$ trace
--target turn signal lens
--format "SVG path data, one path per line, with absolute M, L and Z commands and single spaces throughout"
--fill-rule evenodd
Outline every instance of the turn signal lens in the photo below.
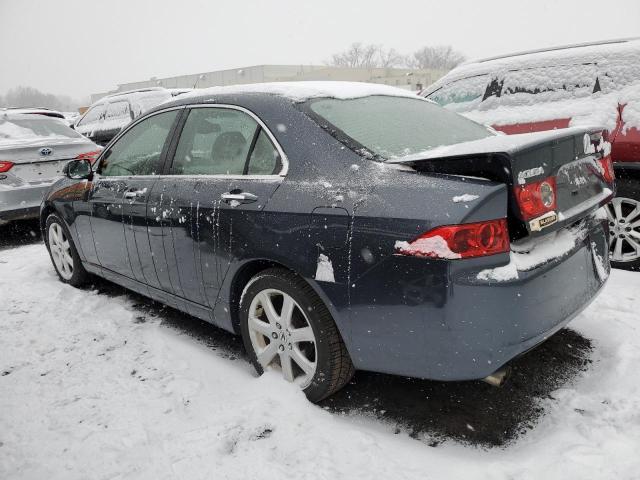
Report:
M 612 156 L 608 155 L 598 160 L 601 167 L 604 180 L 608 183 L 613 183 L 615 180 L 615 175 L 611 157 Z
M 395 248 L 398 254 L 426 257 L 449 259 L 455 259 L 485 256 L 508 252 L 510 247 L 508 228 L 506 219 L 498 219 L 489 221 L 457 225 L 441 226 L 427 232 L 410 242 L 396 242 Z
M 541 181 L 533 182 L 528 184 L 515 186 L 515 195 L 522 215 L 525 220 L 529 220 L 537 217 L 556 209 L 556 184 L 555 177 L 549 177 Z
M 0 173 L 4 173 L 8 171 L 13 167 L 14 163 L 9 161 L 0 161 Z

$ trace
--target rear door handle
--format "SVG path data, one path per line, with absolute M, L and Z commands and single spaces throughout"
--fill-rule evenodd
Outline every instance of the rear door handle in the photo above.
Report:
M 235 193 L 228 192 L 221 194 L 221 199 L 227 203 L 235 202 L 244 203 L 250 203 L 254 202 L 258 200 L 257 196 L 251 193 L 247 192 L 241 192 Z

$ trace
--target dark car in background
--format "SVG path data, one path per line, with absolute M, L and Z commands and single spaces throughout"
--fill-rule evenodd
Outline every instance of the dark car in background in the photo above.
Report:
M 615 267 L 640 271 L 640 39 L 633 39 L 586 44 L 520 53 L 466 63 L 452 71 L 421 94 L 449 109 L 508 134 L 515 134 L 567 128 L 581 125 L 606 127 L 606 139 L 611 143 L 611 154 L 617 179 L 617 195 L 608 208 L 611 231 L 611 259 Z
M 39 114 L 13 113 L 18 110 L 6 110 L 0 113 L 0 225 L 13 220 L 38 217 L 40 206 L 44 193 L 50 188 L 51 184 L 61 176 L 63 168 L 69 160 L 84 158 L 94 160 L 100 151 L 99 147 L 70 128 L 63 119 Z
M 608 223 L 600 208 L 612 198 L 613 173 L 599 130 L 579 128 L 506 137 L 403 90 L 383 86 L 337 82 L 296 82 L 214 88 L 192 93 L 157 107 L 133 122 L 102 152 L 95 167 L 83 160 L 70 163 L 65 177 L 53 186 L 42 205 L 41 220 L 45 241 L 61 281 L 80 286 L 93 273 L 240 335 L 258 373 L 271 368 L 298 385 L 315 402 L 343 387 L 357 369 L 441 380 L 485 379 L 498 384 L 510 360 L 535 346 L 563 327 L 598 294 L 608 275 Z
M 126 125 L 146 111 L 176 96 L 186 92 L 191 89 L 168 89 L 157 87 L 130 91 L 109 95 L 92 104 L 88 109 L 74 124 L 74 129 L 97 144 L 104 146 Z

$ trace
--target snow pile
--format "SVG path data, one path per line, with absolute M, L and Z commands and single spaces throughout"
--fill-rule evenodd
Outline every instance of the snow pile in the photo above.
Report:
M 572 229 L 563 229 L 539 238 L 530 239 L 520 242 L 511 244 L 510 261 L 507 265 L 490 269 L 483 270 L 476 275 L 479 280 L 486 280 L 505 281 L 517 279 L 519 271 L 528 271 L 552 260 L 563 257 L 572 251 L 578 243 L 583 241 L 587 233 L 584 225 L 581 224 Z
M 271 94 L 285 97 L 297 102 L 302 102 L 312 98 L 328 97 L 339 99 L 351 99 L 374 95 L 396 96 L 407 97 L 414 99 L 419 98 L 412 92 L 391 86 L 359 82 L 325 81 L 302 81 L 298 82 L 278 82 L 223 86 L 200 89 L 181 95 L 180 98 L 214 97 L 220 95 L 255 93 Z
M 324 254 L 320 254 L 317 261 L 317 269 L 315 275 L 315 281 L 321 281 L 335 283 L 334 271 L 332 263 L 330 259 Z
M 0 320 L 0 478 L 21 479 L 82 480 L 89 478 L 182 479 L 279 479 L 292 476 L 303 479 L 437 478 L 550 480 L 576 478 L 623 479 L 637 478 L 637 453 L 640 448 L 640 326 L 638 322 L 640 276 L 632 272 L 614 271 L 600 298 L 571 324 L 582 334 L 595 340 L 594 364 L 574 383 L 557 390 L 540 406 L 548 413 L 534 429 L 508 448 L 483 450 L 448 441 L 435 449 L 401 432 L 394 435 L 395 425 L 351 415 L 335 415 L 307 402 L 301 393 L 272 373 L 257 379 L 248 362 L 230 359 L 149 316 L 128 297 L 113 297 L 90 290 L 78 290 L 58 282 L 42 245 L 0 251 Z M 175 314 L 179 322 L 190 322 L 184 314 Z
M 411 242 L 401 241 L 395 241 L 395 249 L 400 253 L 412 254 L 417 256 L 434 257 L 446 259 L 457 259 L 461 258 L 461 254 L 451 251 L 447 242 L 443 237 L 436 235 L 435 236 L 423 238 L 419 238 Z
M 479 198 L 479 195 L 465 194 L 462 195 L 453 197 L 453 202 L 455 203 L 466 202 L 470 202 L 475 200 Z

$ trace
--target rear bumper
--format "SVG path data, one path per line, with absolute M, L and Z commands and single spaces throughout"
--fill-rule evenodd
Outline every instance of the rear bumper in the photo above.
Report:
M 0 221 L 4 222 L 9 221 L 27 218 L 37 218 L 39 214 L 40 205 L 44 196 L 53 182 L 40 184 L 36 186 L 23 186 L 17 187 L 0 185 Z
M 509 262 L 508 255 L 448 262 L 409 257 L 394 256 L 369 272 L 356 284 L 349 313 L 347 346 L 356 368 L 415 377 L 443 380 L 467 380 L 484 378 L 511 360 L 545 340 L 572 320 L 596 297 L 608 277 L 609 269 L 606 221 L 594 219 L 588 221 L 586 237 L 562 257 L 554 259 L 529 271 L 518 271 L 518 278 L 501 281 L 478 279 L 479 271 Z

